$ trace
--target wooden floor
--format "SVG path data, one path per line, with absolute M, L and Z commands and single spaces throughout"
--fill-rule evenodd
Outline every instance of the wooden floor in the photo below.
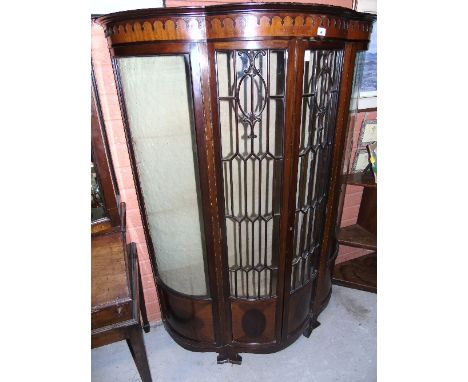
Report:
M 333 282 L 334 284 L 362 290 L 375 293 L 377 292 L 377 253 L 375 252 L 341 263 L 336 264 L 333 271 Z

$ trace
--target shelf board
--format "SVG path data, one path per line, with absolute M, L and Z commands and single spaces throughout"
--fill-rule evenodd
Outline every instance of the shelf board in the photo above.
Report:
M 374 176 L 372 173 L 367 173 L 359 172 L 357 173 L 345 174 L 344 177 L 344 183 L 352 185 L 354 185 L 366 187 L 377 187 Z
M 341 263 L 336 264 L 333 270 L 333 274 L 332 283 L 338 285 L 370 292 L 377 293 L 377 253 L 375 252 Z
M 360 248 L 375 250 L 377 249 L 377 237 L 356 223 L 355 225 L 344 227 L 339 229 L 337 236 L 338 243 L 343 245 Z

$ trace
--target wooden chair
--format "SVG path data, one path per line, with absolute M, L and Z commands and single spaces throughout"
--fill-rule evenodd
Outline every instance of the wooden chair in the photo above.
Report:
M 125 204 L 121 202 L 121 223 L 119 227 L 92 235 L 92 264 L 91 345 L 94 348 L 122 340 L 126 340 L 135 363 L 143 382 L 152 382 L 142 331 L 142 325 L 145 332 L 149 333 L 149 325 L 147 317 L 135 243 L 126 244 L 125 231 Z

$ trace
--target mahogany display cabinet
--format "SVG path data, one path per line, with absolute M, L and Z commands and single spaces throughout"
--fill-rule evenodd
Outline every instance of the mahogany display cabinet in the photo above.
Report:
M 339 199 L 339 181 L 347 132 L 357 52 L 366 50 L 375 16 L 339 7 L 290 3 L 245 3 L 202 7 L 147 9 L 115 13 L 99 17 L 98 22 L 104 27 L 112 58 L 135 182 L 165 327 L 176 342 L 189 350 L 218 352 L 218 362 L 241 363 L 241 352 L 270 353 L 285 348 L 302 334 L 309 336 L 331 295 L 331 271 L 336 250 L 335 226 Z

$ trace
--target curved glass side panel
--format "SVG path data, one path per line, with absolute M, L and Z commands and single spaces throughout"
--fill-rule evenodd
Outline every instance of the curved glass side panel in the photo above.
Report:
M 166 56 L 126 57 L 117 59 L 138 174 L 150 233 L 155 253 L 159 276 L 166 285 L 179 292 L 190 295 L 207 295 L 207 285 L 205 271 L 205 251 L 201 205 L 198 180 L 198 167 L 191 93 L 191 84 L 188 69 L 188 58 L 184 55 Z
M 334 139 L 339 90 L 343 61 L 343 50 L 305 50 L 305 57 L 302 96 L 302 104 L 299 154 L 297 176 L 296 206 L 294 236 L 294 255 L 292 263 L 291 286 L 291 291 L 296 290 L 314 278 L 317 273 L 316 264 L 320 254 L 331 166 L 331 150 Z

